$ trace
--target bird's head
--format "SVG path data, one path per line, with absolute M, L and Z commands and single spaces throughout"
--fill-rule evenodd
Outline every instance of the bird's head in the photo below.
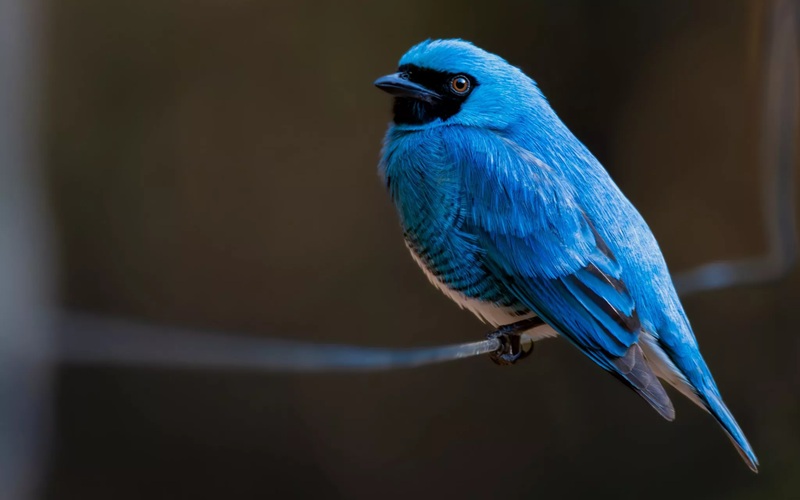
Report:
M 451 39 L 447 40 L 427 40 L 413 47 L 401 58 L 397 72 L 380 78 L 374 82 L 376 86 L 394 96 L 394 121 L 396 125 L 411 128 L 453 124 L 503 129 L 514 123 L 534 107 L 547 106 L 535 83 L 518 69 L 499 57 L 462 40 Z

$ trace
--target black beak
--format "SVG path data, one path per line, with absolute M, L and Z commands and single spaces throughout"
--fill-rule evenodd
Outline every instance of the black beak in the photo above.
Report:
M 434 92 L 419 84 L 410 81 L 407 74 L 402 72 L 383 76 L 375 81 L 374 85 L 380 89 L 396 97 L 406 97 L 425 101 L 430 103 L 441 97 L 438 93 Z

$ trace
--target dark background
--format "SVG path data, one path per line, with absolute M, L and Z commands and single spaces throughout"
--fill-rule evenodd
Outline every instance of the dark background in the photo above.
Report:
M 405 250 L 394 210 L 375 173 L 382 137 L 390 117 L 390 99 L 371 86 L 411 45 L 429 37 L 462 37 L 501 55 L 536 79 L 560 116 L 599 158 L 651 225 L 674 272 L 720 258 L 744 257 L 765 251 L 758 185 L 758 157 L 764 11 L 768 2 L 719 0 L 428 2 L 169 0 L 142 2 L 73 0 L 48 2 L 43 89 L 46 179 L 59 247 L 60 302 L 68 307 L 167 324 L 304 340 L 401 347 L 463 342 L 481 338 L 488 329 L 432 288 Z M 543 342 L 528 361 L 506 370 L 480 357 L 418 369 L 369 374 L 283 375 L 233 371 L 63 367 L 55 373 L 54 428 L 44 496 L 50 499 L 237 499 L 312 496 L 327 498 L 662 498 L 777 499 L 800 497 L 799 273 L 774 284 L 698 294 L 683 301 L 704 353 L 726 400 L 761 459 L 761 474 L 750 473 L 711 418 L 673 391 L 678 420 L 671 424 L 562 340 Z

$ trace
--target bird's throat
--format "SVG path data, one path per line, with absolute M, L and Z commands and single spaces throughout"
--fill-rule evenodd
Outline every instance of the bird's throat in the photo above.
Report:
M 420 125 L 432 122 L 437 119 L 444 121 L 457 114 L 461 107 L 461 101 L 445 99 L 432 103 L 412 98 L 404 97 L 395 98 L 393 110 L 394 114 L 394 123 L 400 125 Z

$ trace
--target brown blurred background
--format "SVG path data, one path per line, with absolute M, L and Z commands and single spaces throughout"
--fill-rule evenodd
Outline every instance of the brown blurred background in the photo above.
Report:
M 371 86 L 412 44 L 429 37 L 462 37 L 501 55 L 536 79 L 560 116 L 606 167 L 652 226 L 673 272 L 721 258 L 745 257 L 765 251 L 758 172 L 764 10 L 769 2 L 720 0 L 607 1 L 385 2 L 156 1 L 142 2 L 72 0 L 46 3 L 43 117 L 46 183 L 58 241 L 59 302 L 68 307 L 168 324 L 303 340 L 402 347 L 471 341 L 488 330 L 433 289 L 406 253 L 394 210 L 375 173 L 381 140 L 390 115 L 390 100 Z M 238 499 L 312 496 L 326 498 L 662 498 L 767 499 L 800 498 L 800 273 L 777 283 L 698 294 L 684 301 L 705 356 L 726 399 L 760 457 L 762 473 L 751 475 L 712 419 L 674 392 L 678 419 L 670 424 L 561 340 L 542 342 L 530 360 L 506 370 L 481 357 L 423 368 L 371 374 L 283 375 L 213 370 L 63 367 L 55 372 L 53 433 L 43 496 L 50 499 Z

